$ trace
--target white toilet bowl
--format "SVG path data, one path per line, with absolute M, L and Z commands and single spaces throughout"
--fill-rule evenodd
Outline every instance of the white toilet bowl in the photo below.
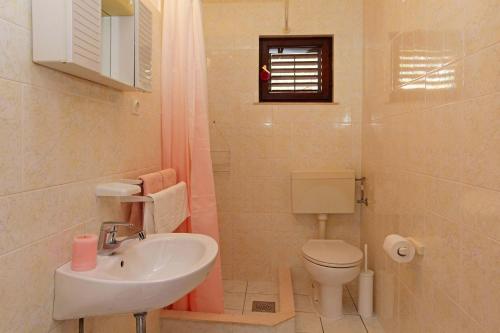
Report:
M 318 311 L 321 315 L 330 319 L 339 319 L 343 316 L 342 301 L 342 293 L 343 285 L 355 279 L 360 274 L 360 266 L 363 256 L 361 250 L 341 240 L 333 240 L 315 239 L 307 242 L 302 249 L 303 260 L 305 267 L 317 285 L 319 285 L 319 301 L 316 307 Z

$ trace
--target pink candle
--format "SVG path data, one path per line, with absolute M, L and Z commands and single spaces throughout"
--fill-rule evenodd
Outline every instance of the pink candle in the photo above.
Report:
M 83 234 L 75 237 L 73 241 L 72 252 L 72 258 L 71 269 L 75 271 L 85 271 L 94 269 L 96 267 L 97 251 L 97 236 L 92 234 Z

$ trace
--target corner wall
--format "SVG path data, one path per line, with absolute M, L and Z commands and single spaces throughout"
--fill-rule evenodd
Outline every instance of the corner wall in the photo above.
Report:
M 71 238 L 80 233 L 97 233 L 104 217 L 94 195 L 95 184 L 113 179 L 131 177 L 160 168 L 160 97 L 159 93 L 160 14 L 154 14 L 154 92 L 150 94 L 121 92 L 32 63 L 31 40 L 31 0 L 3 1 L 0 5 L 0 268 L 0 332 L 77 332 L 77 321 L 52 321 L 54 270 L 71 259 Z M 88 332 L 111 332 L 110 327 L 121 332 L 134 331 L 133 320 L 104 318 L 86 320 Z M 133 99 L 141 101 L 140 115 L 132 115 Z M 159 324 L 158 317 L 153 315 L 153 324 L 153 328 Z
M 500 25 L 500 2 L 493 0 L 424 1 L 416 0 L 399 1 L 365 0 L 364 5 L 365 32 L 363 136 L 363 174 L 368 180 L 367 188 L 370 206 L 362 211 L 361 241 L 368 243 L 371 250 L 370 265 L 376 272 L 376 311 L 387 332 L 497 332 L 500 325 L 500 272 L 497 265 L 500 254 L 500 131 L 499 95 Z M 426 245 L 426 254 L 409 264 L 397 265 L 386 256 L 382 249 L 383 238 L 391 232 L 414 237 Z

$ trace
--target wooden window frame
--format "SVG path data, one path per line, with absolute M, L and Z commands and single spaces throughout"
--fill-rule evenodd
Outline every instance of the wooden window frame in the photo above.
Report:
M 277 47 L 317 47 L 322 49 L 321 62 L 322 66 L 321 71 L 321 92 L 316 93 L 298 92 L 276 92 L 272 93 L 268 90 L 270 81 L 261 80 L 259 75 L 259 102 L 308 102 L 333 103 L 333 36 L 263 36 L 259 38 L 259 57 L 260 69 L 264 64 L 270 69 L 270 60 L 269 49 Z

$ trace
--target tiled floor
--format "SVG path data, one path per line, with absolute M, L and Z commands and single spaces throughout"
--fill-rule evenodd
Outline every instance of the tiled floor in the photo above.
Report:
M 303 293 L 294 295 L 296 314 L 296 333 L 380 333 L 384 332 L 376 318 L 364 319 L 360 317 L 358 313 L 352 298 L 348 290 L 344 288 L 343 300 L 344 312 L 345 316 L 341 320 L 332 321 L 320 317 L 315 311 L 310 296 Z
M 352 297 L 346 288 L 343 297 L 344 310 L 345 316 L 341 320 L 331 321 L 320 317 L 315 311 L 310 296 L 305 292 L 298 291 L 294 296 L 296 315 L 295 319 L 296 333 L 383 333 L 383 330 L 376 318 L 362 319 L 358 314 Z M 224 280 L 225 302 L 225 312 L 230 313 L 246 313 L 251 312 L 252 305 L 252 301 L 256 300 L 265 301 L 276 301 L 276 311 L 279 311 L 278 296 L 278 286 L 276 283 L 263 281 L 246 281 Z
M 278 287 L 277 283 L 264 281 L 250 281 L 228 280 L 224 280 L 224 305 L 226 313 L 246 313 L 251 312 L 253 301 L 271 301 L 276 302 L 276 311 L 279 311 L 278 292 Z

